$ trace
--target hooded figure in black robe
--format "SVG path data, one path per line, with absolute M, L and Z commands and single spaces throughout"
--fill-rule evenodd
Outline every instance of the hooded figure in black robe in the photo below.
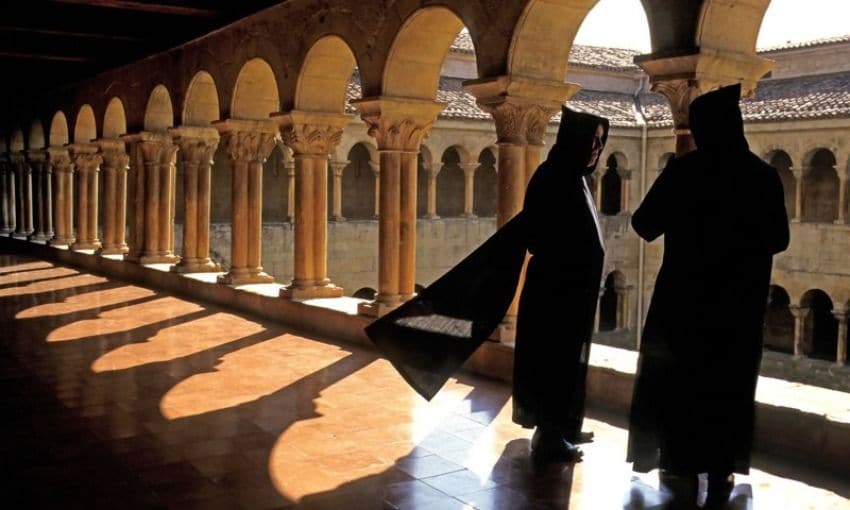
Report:
M 634 471 L 645 472 L 660 467 L 663 474 L 687 479 L 689 490 L 695 491 L 696 473 L 709 473 L 709 499 L 722 500 L 725 489 L 731 490 L 731 472 L 749 473 L 754 423 L 754 398 L 762 351 L 762 333 L 773 255 L 788 248 L 789 232 L 782 185 L 776 170 L 748 150 L 739 103 L 740 85 L 735 85 L 696 98 L 690 106 L 690 127 L 698 150 L 672 160 L 657 179 L 631 220 L 635 231 L 649 242 L 664 234 L 664 257 L 646 320 L 631 411 L 628 460 L 634 463 Z
M 514 377 L 514 421 L 526 427 L 542 425 L 556 432 L 564 440 L 574 442 L 580 429 L 584 408 L 585 376 L 604 256 L 595 207 L 583 177 L 593 171 L 608 134 L 608 120 L 563 108 L 559 133 L 546 161 L 537 169 L 528 186 L 524 209 L 464 260 L 414 298 L 366 328 L 367 335 L 414 389 L 427 399 L 431 399 L 447 380 L 498 326 L 513 300 L 527 251 L 532 254 L 519 306 Z

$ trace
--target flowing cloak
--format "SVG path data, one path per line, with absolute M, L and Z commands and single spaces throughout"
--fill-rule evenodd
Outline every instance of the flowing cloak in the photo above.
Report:
M 748 473 L 754 426 L 754 398 L 762 350 L 762 330 L 773 255 L 788 248 L 789 234 L 781 182 L 776 171 L 748 150 L 739 104 L 740 86 L 732 86 L 696 98 L 690 109 L 690 125 L 698 149 L 667 164 L 631 220 L 635 231 L 649 242 L 664 234 L 664 255 L 645 323 L 630 417 L 628 456 L 636 471 L 645 472 L 659 467 L 683 474 L 716 471 Z
M 548 266 L 557 274 L 541 275 L 532 262 L 525 286 L 533 287 L 535 299 L 520 306 L 518 336 L 542 335 L 528 342 L 556 343 L 565 333 L 559 329 L 568 309 L 560 307 L 549 315 L 537 331 L 522 327 L 524 315 L 538 303 L 544 303 L 544 295 L 554 294 L 557 301 L 572 302 L 571 290 L 558 284 L 572 281 L 559 273 L 594 273 L 586 268 L 572 266 L 572 261 L 585 260 L 577 254 L 585 249 L 578 240 L 571 239 L 575 225 L 581 224 L 579 239 L 590 238 L 592 242 L 587 249 L 599 256 L 601 274 L 601 245 L 593 214 L 588 207 L 586 188 L 580 172 L 592 171 L 574 163 L 582 158 L 585 165 L 589 158 L 596 126 L 602 123 L 607 137 L 607 120 L 564 109 L 558 140 L 529 184 L 529 194 L 541 200 L 527 198 L 523 210 L 456 266 L 409 301 L 367 327 L 365 331 L 377 348 L 420 395 L 430 400 L 453 374 L 490 335 L 503 319 L 514 297 L 527 251 L 553 259 L 570 252 L 558 267 Z M 583 310 L 581 330 L 592 329 L 593 313 Z M 594 307 L 601 279 L 597 275 L 592 291 Z M 544 286 L 546 280 L 554 282 L 555 287 Z M 575 291 L 583 297 L 590 292 Z M 531 375 L 525 369 L 519 376 Z M 572 383 L 575 375 L 566 378 Z

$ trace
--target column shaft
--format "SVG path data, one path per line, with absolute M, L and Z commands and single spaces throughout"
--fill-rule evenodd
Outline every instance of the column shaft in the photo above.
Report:
M 841 175 L 839 182 L 839 201 L 838 216 L 835 223 L 838 224 L 845 224 L 847 217 L 847 176 Z
M 287 187 L 287 216 L 290 222 L 295 222 L 295 206 L 296 200 L 295 189 L 296 173 L 295 164 L 294 160 L 285 162 L 285 167 L 287 171 L 288 184 Z
M 348 162 L 331 162 L 331 168 L 333 177 L 332 198 L 332 210 L 331 219 L 334 221 L 344 221 L 345 219 L 342 214 L 342 180 L 344 169 L 347 166 Z
M 48 148 L 49 160 L 55 174 L 56 186 L 54 217 L 55 236 L 49 243 L 54 246 L 70 246 L 75 241 L 72 228 L 73 223 L 73 174 L 74 168 L 67 148 Z
M 15 214 L 16 220 L 14 237 L 19 238 L 24 238 L 27 236 L 26 225 L 26 205 L 25 190 L 26 192 L 25 182 L 27 173 L 26 168 L 27 164 L 22 153 L 14 154 L 15 180 Z
M 399 227 L 400 231 L 399 262 L 399 289 L 402 301 L 410 299 L 415 295 L 416 249 L 417 175 L 417 160 L 418 152 L 404 152 L 400 154 L 399 205 Z
M 426 218 L 431 219 L 438 219 L 439 217 L 436 212 L 437 200 L 437 180 L 441 167 L 440 169 L 441 162 L 434 161 L 427 172 L 427 187 Z
M 381 151 L 379 181 L 380 188 L 379 201 L 379 267 L 378 276 L 379 284 L 377 300 L 391 306 L 399 303 L 401 298 L 399 276 L 400 272 L 399 247 L 401 243 L 401 153 L 397 151 Z
M 843 366 L 847 364 L 848 344 L 848 316 L 850 312 L 846 309 L 833 310 L 833 314 L 837 320 L 837 347 L 836 364 Z
M 802 221 L 802 215 L 804 195 L 803 191 L 805 178 L 804 180 L 803 171 L 793 171 L 796 183 L 795 190 L 795 211 L 794 209 L 792 220 L 796 222 Z
M 463 215 L 466 217 L 473 217 L 474 215 L 473 211 L 474 191 L 474 174 L 477 164 L 470 164 L 468 167 L 464 168 L 465 185 L 464 186 L 464 206 Z
M 42 169 L 42 192 L 43 196 L 42 201 L 43 216 L 44 226 L 43 224 L 44 239 L 48 241 L 54 237 L 53 206 L 53 170 L 52 166 L 49 162 L 45 162 Z
M 789 309 L 794 317 L 795 321 L 794 328 L 794 357 L 805 357 L 805 352 L 804 343 L 805 323 L 810 310 L 809 308 L 793 305 L 789 307 Z
M 313 253 L 315 244 L 314 233 L 314 208 L 312 202 L 315 191 L 314 186 L 315 182 L 314 177 L 316 158 L 308 155 L 296 155 L 295 202 L 294 237 L 294 276 L 293 283 L 294 287 L 307 288 L 317 284 L 314 280 L 315 270 Z

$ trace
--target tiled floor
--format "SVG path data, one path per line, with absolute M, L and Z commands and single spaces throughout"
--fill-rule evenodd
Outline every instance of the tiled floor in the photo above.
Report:
M 414 394 L 386 362 L 359 348 L 295 335 L 278 326 L 212 307 L 40 261 L 0 255 L 0 423 L 3 508 L 370 509 L 619 509 L 640 487 L 623 461 L 626 437 L 621 419 L 596 414 L 585 425 L 596 432 L 597 442 L 585 447 L 585 460 L 573 469 L 561 466 L 535 470 L 527 460 L 529 433 L 510 422 L 509 387 L 465 374 L 451 383 L 429 404 Z M 850 509 L 850 481 L 760 457 L 751 476 L 740 480 L 753 486 L 755 509 Z

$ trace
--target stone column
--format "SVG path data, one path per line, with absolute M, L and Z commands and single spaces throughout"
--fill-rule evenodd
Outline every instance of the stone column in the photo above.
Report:
M 473 211 L 474 189 L 474 179 L 475 171 L 478 166 L 478 163 L 468 163 L 461 166 L 464 173 L 465 180 L 464 191 L 464 203 L 463 216 L 467 218 L 474 218 L 475 216 Z
M 8 154 L 4 152 L 0 157 L 0 187 L 0 213 L 2 221 L 0 225 L 0 234 L 5 235 L 11 234 L 14 230 L 14 201 L 12 198 L 12 187 L 10 186 L 11 166 Z
M 847 193 L 848 177 L 846 171 L 838 171 L 839 179 L 839 203 L 838 216 L 835 222 L 837 224 L 845 224 L 847 220 Z
M 16 223 L 13 237 L 20 239 L 26 239 L 31 233 L 32 217 L 31 202 L 31 173 L 29 165 L 24 151 L 12 153 L 11 158 L 15 176 L 15 184 L 14 188 L 15 196 L 15 211 Z
M 704 47 L 697 50 L 694 54 L 662 58 L 654 58 L 650 55 L 636 60 L 636 64 L 645 70 L 649 76 L 652 90 L 665 96 L 670 104 L 672 113 L 676 140 L 676 155 L 680 156 L 695 149 L 695 145 L 690 131 L 688 114 L 691 102 L 700 95 L 724 85 L 729 85 L 740 82 L 742 86 L 742 96 L 750 96 L 754 91 L 759 79 L 773 67 L 773 62 L 755 55 L 732 54 L 719 50 Z
M 123 140 L 115 139 L 102 139 L 95 142 L 100 148 L 103 161 L 101 165 L 103 208 L 103 233 L 102 246 L 97 253 L 101 255 L 122 255 L 128 253 L 128 246 L 125 241 L 127 209 L 127 173 L 130 159 Z
M 630 199 L 631 179 L 632 173 L 630 170 L 618 169 L 618 173 L 621 179 L 621 206 L 620 214 L 622 215 L 630 213 Z
M 231 264 L 228 273 L 218 278 L 219 283 L 234 285 L 274 282 L 273 277 L 264 272 L 261 265 L 262 245 L 262 177 L 263 164 L 270 154 L 277 140 L 277 127 L 272 120 L 243 120 L 230 119 L 213 123 L 221 135 L 226 152 L 231 161 L 232 177 L 231 191 L 232 197 Z
M 425 219 L 435 220 L 440 218 L 436 212 L 437 200 L 437 180 L 442 167 L 442 161 L 438 160 L 433 160 L 430 164 L 426 171 L 427 178 L 426 209 Z
M 380 216 L 380 191 L 381 187 L 380 172 L 380 166 L 378 162 L 369 161 L 369 165 L 374 177 L 374 209 L 373 218 L 377 220 Z
M 345 168 L 350 162 L 348 161 L 331 161 L 330 164 L 333 176 L 332 197 L 332 209 L 331 220 L 336 222 L 345 221 L 346 219 L 342 214 L 342 182 L 343 172 Z
M 288 113 L 274 116 L 279 125 L 284 143 L 293 151 L 296 169 L 295 191 L 294 252 L 294 277 L 291 283 L 281 290 L 280 296 L 289 299 L 303 299 L 337 297 L 343 296 L 343 289 L 332 284 L 327 273 L 327 190 L 328 162 L 331 153 L 341 140 L 344 127 L 351 122 L 351 117 L 346 115 L 293 111 Z
M 215 272 L 220 271 L 220 265 L 210 260 L 210 218 L 211 196 L 211 170 L 215 153 L 218 147 L 220 137 L 217 129 L 209 128 L 184 126 L 170 131 L 178 147 L 184 175 L 183 186 L 184 221 L 183 230 L 183 252 L 180 262 L 171 268 L 173 272 L 184 273 Z
M 76 202 L 76 241 L 72 244 L 71 249 L 76 250 L 96 250 L 102 246 L 98 238 L 98 176 L 103 157 L 98 154 L 98 146 L 89 144 L 73 144 L 68 147 L 75 164 L 78 196 Z
M 27 156 L 32 172 L 31 183 L 32 181 L 32 200 L 31 204 L 33 220 L 32 223 L 33 231 L 29 239 L 35 241 L 45 241 L 48 239 L 45 234 L 44 181 L 44 174 L 47 158 L 47 153 L 43 150 L 29 150 Z
M 54 202 L 53 191 L 53 177 L 54 173 L 53 166 L 49 159 L 49 154 L 46 150 L 47 155 L 47 159 L 42 167 L 41 182 L 42 200 L 41 204 L 42 208 L 43 228 L 44 240 L 49 242 L 54 236 L 54 217 L 53 206 Z
M 372 316 L 381 316 L 415 295 L 415 275 L 417 195 L 416 191 L 418 158 L 421 142 L 446 104 L 435 101 L 381 97 L 358 100 L 354 104 L 369 128 L 369 134 L 376 139 L 380 156 L 378 205 L 379 211 L 379 275 L 378 294 L 374 302 L 360 305 L 359 313 Z
M 800 358 L 805 357 L 804 333 L 805 331 L 806 322 L 810 314 L 811 309 L 807 307 L 803 307 L 798 305 L 790 305 L 789 309 L 795 319 L 794 332 L 794 356 Z
M 793 168 L 792 172 L 794 176 L 796 184 L 795 189 L 795 210 L 791 219 L 792 222 L 802 222 L 802 215 L 804 195 L 804 188 L 805 176 L 808 172 L 801 168 L 802 169 Z
M 178 149 L 168 133 L 141 132 L 141 133 L 121 136 L 130 145 L 129 211 L 130 225 L 127 260 L 145 264 L 172 264 L 178 262 L 179 258 L 173 254 L 173 208 L 174 193 L 173 186 L 176 155 Z
M 75 240 L 73 233 L 73 179 L 74 167 L 68 149 L 64 147 L 51 147 L 47 149 L 49 161 L 55 175 L 55 199 L 54 218 L 55 236 L 48 242 L 52 246 L 70 246 Z
M 288 160 L 284 162 L 284 167 L 287 173 L 287 219 L 290 223 L 295 221 L 295 192 L 296 170 L 295 161 L 294 160 Z
M 838 323 L 837 334 L 837 352 L 836 363 L 841 366 L 847 365 L 848 341 L 848 315 L 850 315 L 850 309 L 846 308 L 838 308 L 831 311 Z
M 541 83 L 502 76 L 497 78 L 471 81 L 465 84 L 466 91 L 476 97 L 478 105 L 493 116 L 496 126 L 498 150 L 498 193 L 497 226 L 501 227 L 522 209 L 526 186 L 541 160 L 544 134 L 552 115 L 559 111 L 561 105 L 579 89 L 578 85 L 567 83 Z M 498 338 L 505 343 L 514 342 L 519 297 L 524 280 L 525 268 L 522 273 L 515 298 L 498 330 Z
M 593 328 L 594 333 L 600 333 L 601 313 L 601 300 L 605 293 L 606 288 L 602 287 L 599 291 L 597 297 L 597 302 L 595 315 L 594 320 L 594 330 Z
M 616 288 L 618 298 L 617 329 L 628 330 L 630 326 L 630 294 L 633 289 L 632 285 Z

